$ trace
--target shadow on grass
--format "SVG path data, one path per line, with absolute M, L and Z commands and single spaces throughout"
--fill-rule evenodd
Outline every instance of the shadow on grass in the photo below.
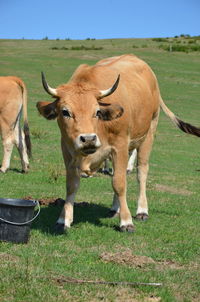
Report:
M 25 173 L 21 170 L 16 168 L 10 168 L 5 172 L 8 173 L 10 171 L 15 172 L 13 173 L 23 174 Z M 1 176 L 1 174 L 4 175 L 4 173 L 0 173 Z M 0 165 L 0 167 L 1 167 L 1 166 Z
M 99 204 L 89 203 L 79 203 L 81 204 L 76 203 L 74 207 L 74 220 L 73 225 L 77 225 L 83 222 L 83 223 L 88 222 L 97 226 L 103 226 L 103 225 L 100 220 L 101 218 L 105 218 L 109 217 L 108 212 L 109 214 L 109 208 Z M 59 233 L 55 233 L 55 225 L 58 218 L 62 209 L 62 206 L 57 206 L 49 204 L 48 206 L 42 207 L 41 208 L 40 214 L 38 218 L 34 221 L 31 228 L 34 229 L 40 230 L 41 232 L 50 234 L 55 235 L 60 235 Z
M 20 169 L 14 168 L 10 168 L 9 170 L 16 173 L 23 174 L 25 173 Z

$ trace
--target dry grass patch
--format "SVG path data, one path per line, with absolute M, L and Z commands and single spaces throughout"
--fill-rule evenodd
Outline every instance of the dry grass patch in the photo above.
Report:
M 155 261 L 155 260 L 150 257 L 138 255 L 134 255 L 130 249 L 127 249 L 127 250 L 114 253 L 108 252 L 104 252 L 100 255 L 100 259 L 107 263 L 109 263 L 110 262 L 128 266 L 131 267 L 141 268 L 145 268 L 149 265 L 154 265 L 159 271 L 164 270 L 170 269 L 171 270 L 178 270 L 183 268 L 183 266 L 174 261 L 170 260 Z
M 19 261 L 19 257 L 14 255 L 11 255 L 7 253 L 0 253 L 0 257 L 1 261 L 0 264 L 1 266 L 6 264 L 9 263 L 17 263 Z
M 183 268 L 183 266 L 174 261 L 170 260 L 162 260 L 164 261 L 160 261 L 156 262 L 156 266 L 159 270 L 159 271 L 168 269 L 173 270 L 178 270 Z
M 113 253 L 105 252 L 100 255 L 100 258 L 105 262 L 111 262 L 124 265 L 124 264 L 131 267 L 137 267 L 142 268 L 150 264 L 155 264 L 155 261 L 151 258 L 146 256 L 134 255 L 132 254 L 131 250 L 128 249 L 128 250 L 121 252 Z
M 173 194 L 181 195 L 185 196 L 189 196 L 193 194 L 191 191 L 185 189 L 177 188 L 166 185 L 156 184 L 155 187 L 156 190 L 161 192 L 165 192 Z

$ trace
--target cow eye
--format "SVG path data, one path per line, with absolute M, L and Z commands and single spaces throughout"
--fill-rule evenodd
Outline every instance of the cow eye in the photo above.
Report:
M 63 109 L 62 112 L 63 116 L 67 118 L 70 118 L 71 116 L 70 112 L 66 109 Z
M 96 116 L 94 116 L 100 118 L 101 116 L 101 112 L 102 111 L 98 110 L 97 109 Z

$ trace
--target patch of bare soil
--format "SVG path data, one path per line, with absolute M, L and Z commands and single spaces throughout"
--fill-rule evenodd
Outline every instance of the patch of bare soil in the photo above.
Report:
M 147 265 L 151 264 L 155 264 L 155 262 L 152 258 L 145 256 L 135 255 L 131 254 L 133 253 L 129 250 L 126 251 L 114 253 L 105 252 L 100 255 L 100 258 L 105 262 L 112 262 L 120 264 L 124 264 L 130 266 L 137 267 L 141 268 L 146 266 Z
M 39 204 L 44 206 L 55 205 L 59 205 L 61 204 L 59 203 L 64 204 L 64 200 L 60 198 L 56 199 L 52 198 L 40 198 L 42 199 L 38 199 L 38 202 L 41 203 Z M 23 197 L 23 199 L 28 200 L 34 200 L 36 199 L 31 196 L 25 196 L 27 197 Z
M 156 269 L 160 270 L 158 271 L 170 269 L 173 270 L 178 270 L 183 268 L 183 266 L 174 261 L 170 260 L 156 261 L 150 257 L 138 255 L 133 255 L 131 250 L 128 249 L 125 251 L 114 253 L 105 252 L 100 255 L 100 259 L 104 261 L 105 262 L 111 262 L 119 264 L 126 265 L 130 267 L 145 268 L 150 264 L 154 264 Z
M 7 254 L 9 253 L 2 253 L 4 252 L 0 253 L 0 267 L 1 269 L 6 268 L 11 265 L 12 266 L 16 264 L 17 263 L 19 263 L 19 258 L 18 256 Z
M 65 202 L 63 199 L 59 198 L 55 199 L 56 198 L 48 197 L 50 198 L 45 198 L 37 199 L 40 205 L 47 206 L 52 205 L 56 206 L 60 206 L 64 205 L 64 201 Z M 23 199 L 28 200 L 34 200 L 36 199 L 31 196 L 26 196 L 24 197 L 23 198 Z
M 38 199 L 39 204 L 43 206 L 63 206 L 65 202 L 65 200 L 61 198 L 57 198 L 57 199 L 51 197 L 49 198 L 44 198 Z M 76 203 L 75 201 L 74 206 L 81 207 L 87 207 L 93 205 L 87 202 L 80 202 Z M 29 200 L 35 200 L 34 198 L 30 196 L 25 196 L 27 197 L 23 197 L 22 199 Z
M 0 259 L 4 262 L 18 262 L 19 261 L 19 257 L 14 255 L 12 255 L 5 253 L 0 253 Z
M 193 193 L 191 191 L 184 189 L 172 187 L 167 185 L 155 184 L 155 189 L 158 191 L 162 192 L 166 192 L 179 195 L 188 196 L 192 195 Z
M 178 270 L 183 268 L 183 266 L 174 261 L 170 260 L 162 260 L 164 261 L 160 261 L 156 262 L 156 266 L 157 266 L 159 270 L 171 269 L 172 270 Z

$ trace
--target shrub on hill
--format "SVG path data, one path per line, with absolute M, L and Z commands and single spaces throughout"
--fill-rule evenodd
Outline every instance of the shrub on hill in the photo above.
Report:
M 56 46 L 49 48 L 52 50 L 101 50 L 104 48 L 102 47 L 95 47 L 93 44 L 91 47 L 87 47 L 83 45 L 78 46 L 64 47 L 56 47 Z

